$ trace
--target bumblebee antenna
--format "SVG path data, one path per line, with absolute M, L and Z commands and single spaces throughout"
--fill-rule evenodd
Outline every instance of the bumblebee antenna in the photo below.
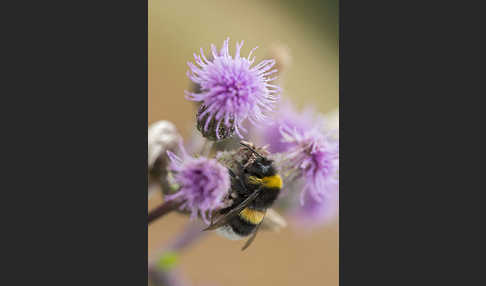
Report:
M 240 144 L 248 149 L 258 156 L 263 159 L 265 159 L 265 158 L 250 146 L 248 144 L 241 142 L 239 142 Z

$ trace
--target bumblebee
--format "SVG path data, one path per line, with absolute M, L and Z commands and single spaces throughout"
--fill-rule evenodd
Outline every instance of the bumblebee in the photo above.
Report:
M 278 196 L 282 187 L 282 180 L 275 168 L 272 160 L 268 159 L 263 156 L 250 146 L 241 142 L 239 143 L 253 153 L 257 157 L 253 160 L 248 160 L 246 164 L 239 163 L 236 173 L 229 169 L 228 170 L 231 177 L 231 192 L 236 196 L 230 206 L 219 211 L 220 216 L 216 222 L 211 222 L 211 225 L 203 230 L 215 230 L 220 234 L 232 240 L 242 239 L 251 235 L 241 250 L 244 250 L 252 243 L 265 217 L 267 209 L 270 208 Z

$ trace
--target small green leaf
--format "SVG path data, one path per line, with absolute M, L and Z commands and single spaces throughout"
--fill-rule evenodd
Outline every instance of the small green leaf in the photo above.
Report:
M 176 266 L 178 259 L 178 255 L 177 253 L 172 251 L 167 251 L 169 252 L 164 253 L 158 261 L 157 264 L 158 267 L 165 271 L 167 271 L 171 269 L 175 266 Z

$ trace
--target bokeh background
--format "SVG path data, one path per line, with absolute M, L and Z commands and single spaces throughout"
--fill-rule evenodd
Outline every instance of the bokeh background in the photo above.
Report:
M 272 55 L 278 49 L 288 50 L 291 56 L 290 65 L 286 65 L 282 73 L 283 97 L 290 99 L 299 108 L 311 105 L 319 112 L 337 115 L 338 99 L 339 50 L 338 45 L 338 1 L 173 1 L 149 0 L 148 49 L 148 124 L 163 119 L 172 121 L 187 139 L 194 125 L 195 105 L 184 99 L 184 91 L 189 88 L 189 81 L 186 75 L 188 61 L 193 59 L 192 54 L 202 48 L 207 52 L 211 43 L 220 47 L 225 37 L 230 37 L 230 51 L 234 51 L 234 41 L 245 40 L 242 55 L 247 55 L 252 47 L 259 46 L 255 53 L 257 62 Z M 281 286 L 290 285 L 338 285 L 339 246 L 338 241 L 338 222 L 337 218 L 327 225 L 309 232 L 291 226 L 278 233 L 261 232 L 252 246 L 244 252 L 239 251 L 245 241 L 230 241 L 212 233 L 180 255 L 179 264 L 180 269 L 188 281 L 197 286 L 214 285 L 277 285 Z M 175 214 L 171 214 L 151 224 L 148 229 L 148 253 L 150 258 L 184 228 L 188 218 Z M 162 197 L 157 194 L 150 197 L 148 204 L 151 209 L 162 202 Z

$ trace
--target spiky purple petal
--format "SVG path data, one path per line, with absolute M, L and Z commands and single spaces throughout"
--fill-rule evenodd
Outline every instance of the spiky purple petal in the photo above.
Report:
M 313 227 L 322 225 L 328 223 L 337 215 L 339 206 L 339 199 L 337 190 L 333 190 L 327 193 L 322 197 L 320 201 L 315 200 L 309 193 L 305 193 L 303 197 L 303 204 L 299 207 L 295 209 L 291 215 L 293 219 L 297 222 L 297 226 L 309 227 Z

